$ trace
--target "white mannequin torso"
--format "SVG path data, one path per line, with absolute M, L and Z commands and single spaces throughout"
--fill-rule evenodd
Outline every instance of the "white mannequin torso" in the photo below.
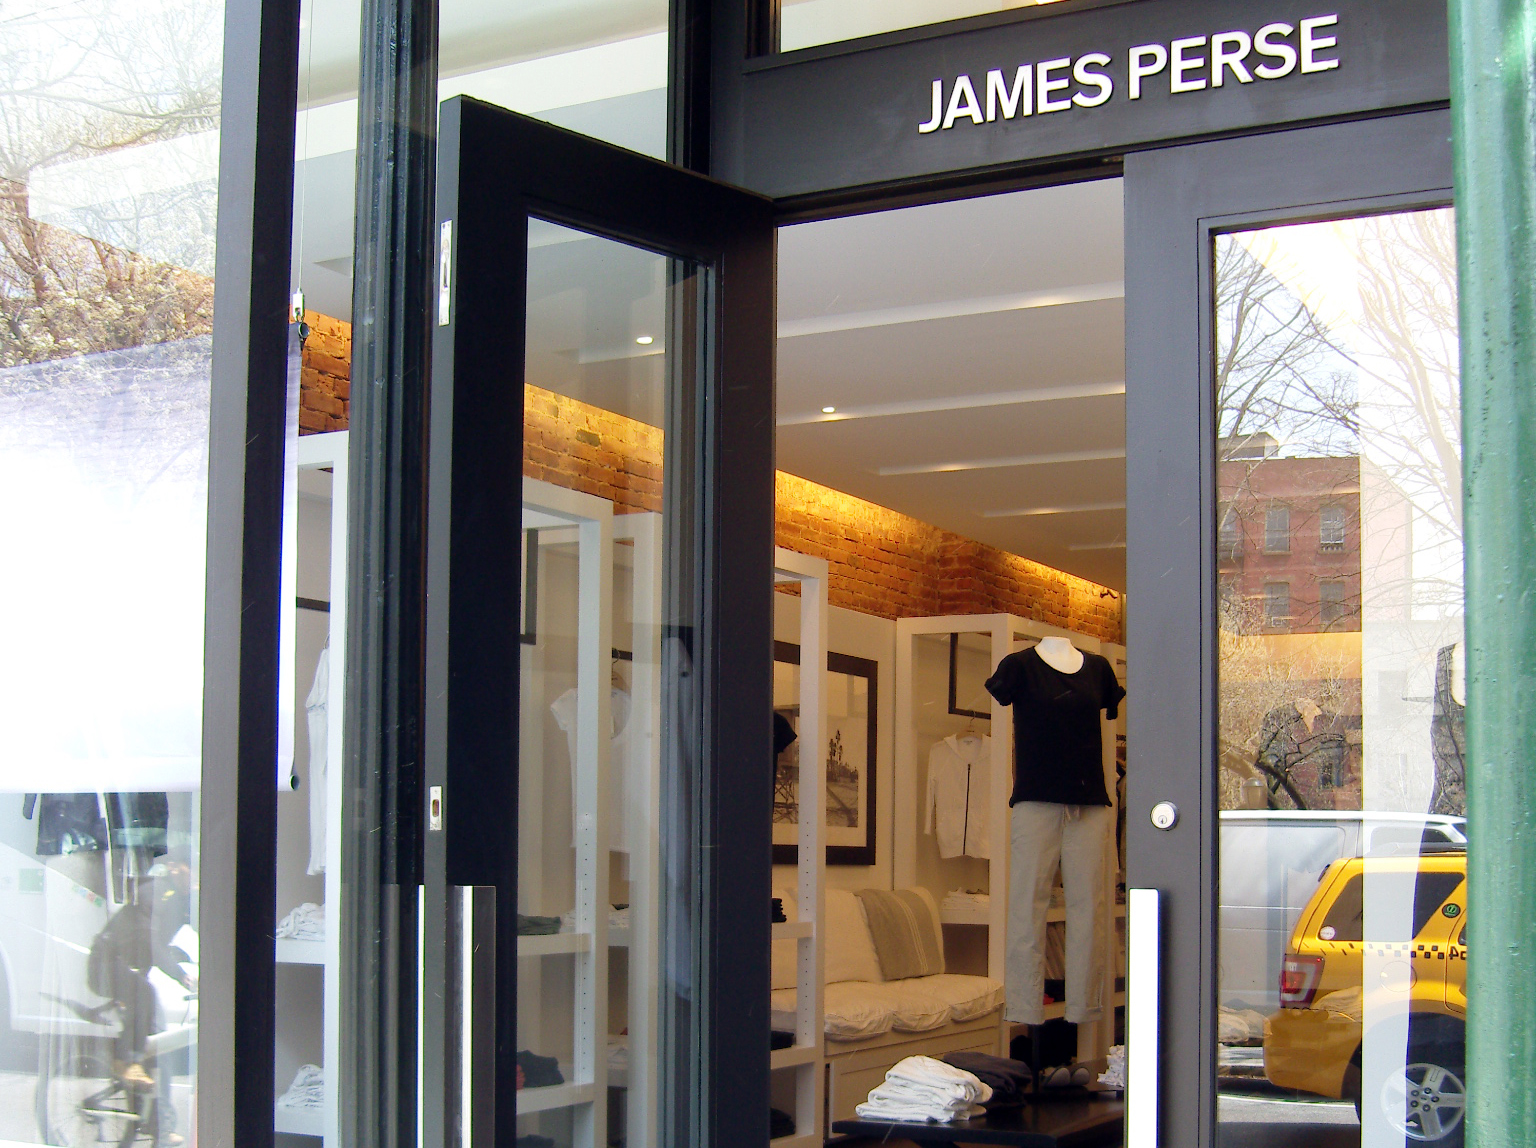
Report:
M 1060 672 L 1067 674 L 1075 673 L 1082 668 L 1084 661 L 1084 654 L 1064 638 L 1051 636 L 1041 639 L 1035 648 L 1037 653 L 1045 663 Z

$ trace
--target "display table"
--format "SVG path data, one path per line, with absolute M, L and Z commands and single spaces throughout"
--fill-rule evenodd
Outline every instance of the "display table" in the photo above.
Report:
M 1091 1096 L 1044 1100 L 1038 1103 L 969 1120 L 949 1123 L 902 1123 L 857 1119 L 835 1121 L 832 1126 L 833 1133 L 887 1142 L 1008 1145 L 1018 1148 L 1082 1148 L 1123 1143 L 1124 1100 L 1108 1098 L 1106 1093 L 1103 1099 Z

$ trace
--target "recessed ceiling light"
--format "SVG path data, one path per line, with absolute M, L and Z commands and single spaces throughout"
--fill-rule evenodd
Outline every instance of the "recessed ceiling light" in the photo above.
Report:
M 647 335 L 637 336 L 635 341 L 638 345 L 647 346 L 652 344 L 654 340 L 652 336 Z
M 825 406 L 821 409 L 823 414 L 832 414 L 836 413 L 836 408 L 833 406 Z

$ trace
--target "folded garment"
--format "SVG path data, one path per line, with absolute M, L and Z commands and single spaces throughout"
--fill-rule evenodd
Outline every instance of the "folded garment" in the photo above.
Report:
M 770 1033 L 770 1050 L 778 1050 L 788 1048 L 794 1045 L 796 1037 L 795 1032 L 773 1029 Z
M 991 1088 L 973 1074 L 929 1057 L 913 1056 L 900 1061 L 888 1071 L 884 1082 L 871 1091 L 866 1102 L 857 1106 L 856 1113 L 864 1119 L 915 1122 L 948 1122 L 978 1115 L 985 1110 L 980 1106 L 992 1096 Z
M 964 1110 L 936 1109 L 921 1105 L 911 1105 L 873 1099 L 873 1093 L 871 1099 L 856 1106 L 855 1113 L 860 1119 L 898 1123 L 945 1123 L 972 1118 L 984 1114 L 986 1110 L 981 1105 L 967 1106 Z
M 871 1104 L 922 1110 L 935 1119 L 951 1119 L 968 1112 L 973 1104 L 963 1099 L 947 1099 L 922 1088 L 902 1082 L 886 1082 L 872 1090 L 867 1100 Z
M 608 917 L 608 927 L 610 931 L 629 929 L 630 918 L 629 905 L 611 907 Z M 570 910 L 557 919 L 559 923 L 558 931 L 567 933 L 576 931 L 576 917 L 575 910 Z
M 292 910 L 278 922 L 275 936 L 280 939 L 311 940 L 324 940 L 325 934 L 324 906 L 312 903 L 303 903 Z
M 560 1072 L 556 1058 L 539 1056 L 527 1050 L 517 1052 L 516 1062 L 523 1074 L 524 1087 L 530 1088 L 545 1087 L 564 1083 L 564 1077 Z
M 1116 1045 L 1109 1048 L 1107 1070 L 1099 1076 L 1099 1083 L 1113 1089 L 1124 1090 L 1126 1086 L 1126 1051 L 1124 1045 Z
M 943 1058 L 946 1063 L 970 1073 L 990 1087 L 993 1096 L 984 1104 L 988 1110 L 1021 1106 L 1034 1076 L 1026 1063 L 1006 1058 L 975 1052 L 952 1052 Z
M 971 1073 L 927 1056 L 909 1056 L 896 1063 L 886 1074 L 886 1084 L 926 1090 L 932 1094 L 953 1101 L 963 1101 L 968 1104 L 982 1103 L 990 1097 L 990 1088 Z
M 772 899 L 772 915 L 771 919 L 772 923 L 783 923 L 787 922 L 787 918 L 783 905 L 782 899 L 776 897 Z
M 990 905 L 990 897 L 988 893 L 978 890 L 966 890 L 957 889 L 948 891 L 942 904 L 946 906 L 957 905 L 986 906 Z
M 610 1072 L 627 1072 L 629 1065 L 628 1035 L 616 1035 L 610 1034 L 607 1038 L 607 1065 Z
M 561 928 L 561 918 L 552 916 L 525 915 L 520 912 L 517 916 L 517 933 L 521 936 L 550 935 L 558 933 Z
M 290 1087 L 277 1101 L 279 1107 L 296 1110 L 317 1111 L 323 1108 L 325 1101 L 323 1072 L 317 1065 L 305 1064 L 299 1068 Z
M 796 1128 L 794 1117 L 778 1109 L 770 1108 L 770 1140 L 782 1138 L 788 1136 L 794 1135 Z

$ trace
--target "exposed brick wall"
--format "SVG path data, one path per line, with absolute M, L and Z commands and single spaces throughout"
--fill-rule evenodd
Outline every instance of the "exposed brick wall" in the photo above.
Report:
M 941 529 L 908 516 L 779 471 L 776 490 L 776 543 L 830 562 L 829 601 L 838 606 L 886 618 L 1007 612 L 1115 642 L 1122 641 L 1122 600 L 1099 585 Z M 663 433 L 660 429 L 531 385 L 525 387 L 523 471 L 529 477 L 612 500 L 618 513 L 661 510 Z M 301 433 L 346 429 L 349 412 L 351 326 L 328 316 L 305 313 L 312 332 L 304 348 Z
M 532 385 L 526 385 L 524 407 L 524 476 L 612 500 L 618 513 L 662 510 L 662 430 Z
M 304 344 L 301 363 L 300 434 L 345 430 L 349 424 L 350 365 L 352 337 L 350 323 L 311 311 L 304 311 L 304 322 L 309 326 L 309 334 Z
M 829 601 L 835 605 L 887 618 L 1008 612 L 1110 641 L 1122 641 L 1122 599 L 1099 585 L 780 471 L 777 476 L 777 544 L 829 561 Z

